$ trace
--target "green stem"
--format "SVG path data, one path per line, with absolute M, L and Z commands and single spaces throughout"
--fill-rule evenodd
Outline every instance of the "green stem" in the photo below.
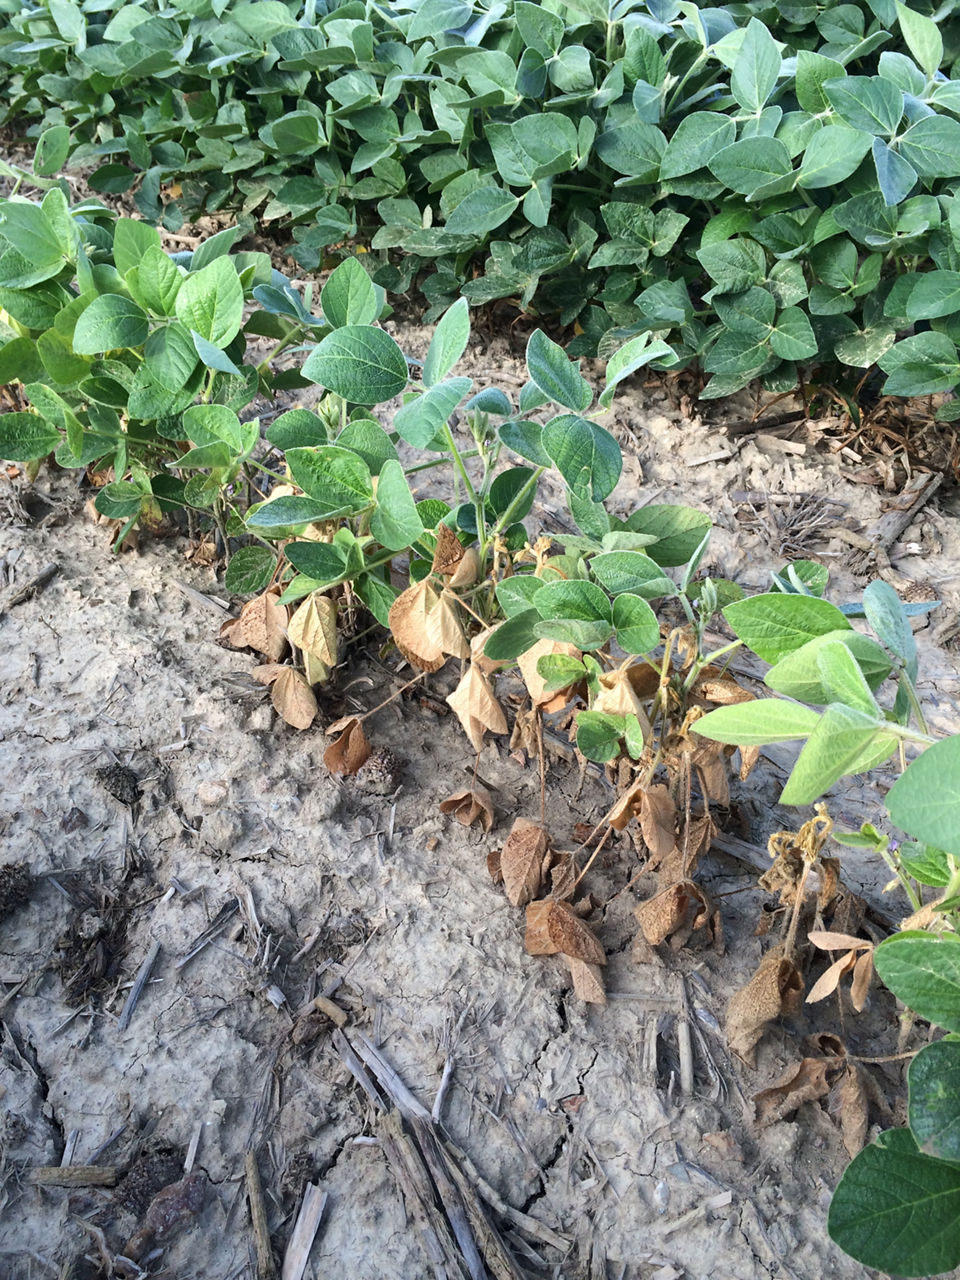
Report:
M 517 493 L 507 508 L 498 519 L 491 532 L 491 537 L 494 537 L 514 522 L 515 511 L 519 509 L 531 491 L 535 488 L 540 478 L 547 468 L 541 466 L 535 470 L 529 479 Z
M 928 728 L 919 700 L 916 689 L 906 670 L 902 670 L 900 678 L 907 695 L 910 705 L 920 730 L 924 735 L 928 735 Z
M 300 327 L 297 323 L 289 327 L 287 331 L 265 357 L 256 367 L 258 375 L 265 374 L 271 363 L 282 351 L 287 346 L 291 339 L 300 332 Z
M 919 911 L 922 905 L 920 898 L 899 865 L 890 854 L 887 848 L 882 847 L 877 850 L 882 858 L 901 885 L 908 897 L 914 910 Z

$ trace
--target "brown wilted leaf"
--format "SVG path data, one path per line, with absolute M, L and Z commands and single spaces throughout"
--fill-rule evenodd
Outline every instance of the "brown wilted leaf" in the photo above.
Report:
M 459 588 L 473 585 L 480 578 L 481 567 L 479 555 L 475 548 L 469 547 L 465 551 L 460 563 L 449 577 L 448 584 L 451 588 Z
M 638 719 L 644 742 L 648 741 L 651 731 L 650 723 L 640 699 L 636 693 L 627 671 L 618 670 L 602 674 L 599 678 L 601 688 L 592 705 L 593 710 L 615 715 L 634 715 Z
M 273 682 L 271 688 L 271 698 L 274 708 L 288 724 L 297 729 L 304 730 L 310 727 L 318 711 L 318 704 L 312 689 L 304 675 L 293 667 L 285 666 Z
M 607 1003 L 601 969 L 598 965 L 588 963 L 575 957 L 565 956 L 566 961 L 570 968 L 575 995 L 586 1002 L 605 1005 Z
M 238 619 L 224 623 L 220 633 L 220 641 L 234 648 L 250 647 L 263 654 L 272 662 L 278 662 L 287 651 L 287 608 L 276 603 L 282 589 L 276 585 L 244 604 Z
M 710 914 L 710 907 L 701 889 L 691 881 L 683 880 L 671 885 L 635 908 L 635 915 L 647 942 L 656 946 L 688 924 L 694 929 L 706 923 Z M 691 921 L 691 910 L 694 914 Z
M 620 796 L 608 814 L 607 821 L 614 830 L 623 831 L 639 810 L 644 789 L 639 779 Z
M 428 615 L 437 606 L 438 598 L 427 577 L 400 593 L 391 606 L 388 615 L 389 626 L 395 642 L 403 657 L 418 669 L 433 672 L 442 667 L 446 659 L 442 648 L 428 626 Z
M 479 784 L 456 792 L 441 801 L 439 807 L 441 812 L 447 814 L 452 813 L 462 825 L 469 827 L 479 820 L 485 832 L 490 832 L 494 823 L 494 812 L 492 799 L 488 790 Z
M 851 998 L 855 1009 L 861 1013 L 865 1003 L 873 973 L 873 942 L 844 933 L 830 930 L 811 930 L 808 936 L 811 943 L 819 949 L 844 952 L 818 979 L 807 998 L 807 1003 L 813 1003 L 823 999 L 836 989 L 845 973 L 853 971 Z
M 372 747 L 365 735 L 361 720 L 355 716 L 337 722 L 326 730 L 328 734 L 341 729 L 340 736 L 324 752 L 324 762 L 330 772 L 346 775 L 355 775 L 372 754 Z
M 727 1005 L 725 1030 L 730 1048 L 750 1066 L 755 1065 L 755 1048 L 762 1036 L 767 1023 L 776 1018 L 794 1013 L 802 1000 L 804 985 L 791 953 L 786 955 L 785 945 L 781 943 L 768 950 L 748 983 L 732 995 Z
M 754 700 L 754 695 L 737 684 L 734 680 L 727 678 L 712 678 L 698 681 L 693 690 L 694 695 L 721 706 L 731 705 Z
M 464 557 L 465 548 L 452 528 L 442 522 L 437 528 L 437 542 L 431 568 L 431 572 L 446 576 L 454 573 Z
M 470 657 L 470 647 L 466 640 L 458 615 L 459 607 L 454 593 L 443 591 L 438 602 L 426 615 L 427 632 L 430 639 L 442 653 L 460 658 Z
M 659 688 L 661 681 L 661 673 L 658 669 L 645 662 L 637 662 L 626 668 L 626 676 L 635 695 L 643 702 L 652 698 Z M 672 664 L 668 664 L 668 675 L 672 674 L 673 670 Z
M 513 906 L 525 907 L 539 890 L 544 859 L 548 846 L 547 834 L 541 826 L 520 816 L 515 821 L 501 852 L 500 864 L 506 895 Z
M 549 870 L 550 880 L 551 896 L 559 900 L 568 900 L 572 895 L 575 889 L 577 876 L 577 868 L 573 855 L 569 853 L 555 854 Z
M 759 760 L 761 752 L 761 747 L 757 745 L 741 746 L 740 750 L 741 764 L 739 774 L 741 781 L 746 780 Z
M 508 726 L 502 709 L 495 698 L 488 678 L 471 662 L 454 692 L 447 697 L 446 701 L 455 712 L 475 749 L 482 750 L 484 734 L 488 730 L 494 733 L 506 733 Z
M 330 597 L 313 594 L 305 599 L 296 610 L 288 625 L 287 632 L 289 641 L 303 653 L 306 679 L 311 684 L 324 682 L 337 662 L 337 604 Z
M 525 947 L 532 954 L 553 954 L 560 952 L 567 956 L 581 959 L 589 964 L 606 965 L 606 956 L 599 941 L 589 928 L 567 904 L 553 899 L 545 899 L 529 903 L 526 910 L 526 924 Z
M 538 755 L 539 745 L 538 731 L 539 721 L 539 713 L 535 706 L 528 709 L 519 709 L 515 714 L 514 724 L 509 742 L 509 748 L 513 751 L 524 751 L 531 757 Z
M 754 1095 L 758 1127 L 763 1128 L 792 1114 L 804 1103 L 826 1096 L 829 1092 L 828 1074 L 839 1065 L 839 1059 L 805 1057 L 800 1063 L 790 1066 L 777 1082 Z
M 691 764 L 697 770 L 705 802 L 712 801 L 724 807 L 728 806 L 730 801 L 729 780 L 723 744 L 703 740 L 699 740 L 700 743 L 691 754 Z
M 501 884 L 503 880 L 500 857 L 500 850 L 491 850 L 487 856 L 487 868 L 492 880 L 496 884 Z
M 271 685 L 287 667 L 282 664 L 271 663 L 269 664 L 262 664 L 253 669 L 249 674 L 257 681 L 265 685 Z
M 658 861 L 667 856 L 674 847 L 676 840 L 676 809 L 668 787 L 662 784 L 655 784 L 640 792 L 639 824 L 644 841 L 651 853 Z
M 840 869 L 840 862 L 838 858 L 827 857 L 821 855 L 816 864 L 820 882 L 818 894 L 818 905 L 821 912 L 827 911 L 841 890 Z
M 781 906 L 792 906 L 795 901 L 804 869 L 804 863 L 801 851 L 795 847 L 781 849 L 772 865 L 758 880 L 758 886 L 766 892 L 779 893 Z
M 842 1139 L 851 1160 L 862 1150 L 866 1143 L 869 1125 L 869 1113 L 868 1090 L 863 1071 L 857 1063 L 846 1061 L 845 1068 L 836 1089 Z
M 536 669 L 540 657 L 555 655 L 569 656 L 578 659 L 582 656 L 581 651 L 571 643 L 541 639 L 517 658 L 521 676 L 534 706 L 549 702 L 554 698 L 554 693 L 545 691 L 545 682 Z

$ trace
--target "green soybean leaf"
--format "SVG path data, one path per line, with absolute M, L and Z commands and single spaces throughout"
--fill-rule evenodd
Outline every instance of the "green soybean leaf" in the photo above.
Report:
M 943 58 L 943 40 L 938 26 L 931 18 L 916 12 L 897 0 L 896 11 L 901 31 L 908 48 L 919 65 L 928 77 L 933 77 L 939 69 Z
M 879 367 L 888 375 L 882 388 L 886 394 L 911 397 L 951 390 L 960 382 L 960 364 L 955 343 L 944 333 L 932 331 L 909 336 L 894 344 L 878 361 Z
M 879 76 L 845 76 L 839 79 L 826 82 L 823 87 L 830 104 L 843 121 L 855 129 L 886 137 L 894 135 L 903 113 L 903 93 L 896 85 Z
M 187 276 L 180 286 L 175 298 L 175 311 L 178 319 L 189 330 L 195 331 L 219 348 L 226 347 L 239 332 L 243 316 L 243 291 L 236 271 L 229 258 L 219 257 L 197 272 Z
M 816 660 L 821 680 L 829 702 L 838 702 L 872 716 L 879 715 L 879 708 L 854 656 L 841 641 L 829 641 L 820 645 L 816 654 Z
M 412 397 L 396 413 L 393 426 L 401 437 L 416 448 L 427 448 L 442 430 L 450 417 L 472 388 L 472 379 L 460 377 L 437 383 L 424 392 Z
M 709 515 L 694 508 L 669 504 L 651 504 L 631 514 L 625 523 L 627 531 L 651 536 L 656 539 L 646 547 L 645 553 L 661 567 L 674 567 L 686 564 L 699 548 L 713 524 Z
M 312 448 L 297 448 L 287 451 L 286 460 L 294 481 L 308 497 L 326 505 L 331 516 L 336 512 L 356 512 L 370 505 L 373 497 L 373 486 L 369 469 L 364 461 L 350 450 L 331 445 Z
M 459 298 L 442 316 L 432 337 L 423 368 L 423 381 L 428 388 L 446 378 L 463 355 L 470 335 L 469 307 L 465 298 Z
M 955 1228 L 960 1212 L 960 1168 L 909 1149 L 892 1150 L 872 1144 L 859 1153 L 845 1171 L 831 1202 L 827 1224 L 830 1236 L 844 1250 L 866 1266 L 904 1276 L 933 1276 L 951 1270 L 960 1263 L 960 1235 Z
M 854 173 L 871 147 L 873 140 L 871 133 L 842 125 L 828 124 L 813 135 L 805 150 L 797 181 L 801 188 L 814 189 L 835 186 L 849 177 Z
M 768 137 L 744 138 L 715 153 L 709 161 L 710 171 L 726 186 L 743 195 L 749 196 L 768 184 L 792 172 L 792 164 L 790 155 L 785 145 L 777 139 Z
M 797 759 L 781 797 L 781 803 L 794 805 L 811 804 L 845 774 L 863 771 L 889 756 L 899 741 L 894 735 L 881 732 L 882 719 L 840 704 L 832 704 L 827 706 Z
M 336 544 L 308 541 L 295 541 L 287 544 L 283 552 L 292 565 L 302 574 L 318 583 L 329 584 L 341 578 L 348 568 L 348 558 L 343 548 Z
M 57 173 L 63 168 L 70 150 L 70 128 L 65 125 L 55 125 L 44 130 L 38 138 L 33 163 L 34 172 L 41 176 L 49 176 Z
M 683 117 L 679 122 L 667 146 L 662 158 L 659 175 L 662 182 L 706 167 L 713 156 L 736 140 L 736 125 L 730 118 L 718 112 L 700 111 Z
M 565 654 L 548 654 L 538 658 L 537 671 L 544 681 L 545 692 L 554 692 L 564 689 L 584 679 L 586 675 L 586 668 L 581 660 Z
M 653 361 L 658 360 L 667 365 L 676 363 L 677 358 L 672 348 L 664 340 L 652 339 L 650 334 L 643 334 L 627 342 L 624 346 L 619 348 L 608 361 L 605 376 L 606 384 L 598 403 L 601 408 L 609 408 L 619 383 Z
M 909 1103 L 909 1125 L 921 1151 L 928 1156 L 960 1163 L 960 1043 L 947 1039 L 923 1047 L 910 1064 L 908 1071 Z
M 617 642 L 627 654 L 645 654 L 650 652 L 660 644 L 660 629 L 656 616 L 648 603 L 637 595 L 626 594 L 616 597 L 613 603 L 612 619 Z
M 747 111 L 760 112 L 775 87 L 781 68 L 781 58 L 776 42 L 762 22 L 755 18 L 751 18 L 734 64 L 730 80 L 730 88 L 736 101 Z
M 398 456 L 395 445 L 380 422 L 372 418 L 359 418 L 351 421 L 337 436 L 336 442 L 340 447 L 347 448 L 358 454 L 367 463 L 372 475 L 378 475 L 387 460 L 396 460 Z M 318 439 L 304 440 L 296 443 L 324 443 Z
M 328 442 L 327 428 L 322 419 L 312 411 L 304 409 L 292 409 L 278 416 L 265 433 L 266 440 L 285 452 L 288 448 L 324 444 Z
M 960 938 L 954 934 L 934 934 L 918 931 L 905 931 L 888 938 L 875 949 L 875 961 L 878 975 L 894 994 L 919 1016 L 952 1032 L 960 1032 Z
M 132 268 L 138 267 L 145 254 L 152 248 L 162 250 L 159 234 L 150 224 L 137 220 L 121 217 L 114 223 L 113 253 L 115 266 L 122 277 Z
M 341 328 L 348 325 L 357 326 L 369 325 L 377 318 L 379 307 L 375 287 L 369 275 L 356 258 L 348 258 L 336 267 L 321 291 L 320 299 L 323 316 L 332 327 Z
M 661 566 L 646 554 L 636 551 L 625 550 L 606 552 L 592 557 L 589 563 L 590 571 L 600 584 L 614 597 L 626 592 L 648 600 L 674 594 L 674 584 L 664 575 Z
M 551 341 L 540 329 L 533 331 L 527 344 L 526 361 L 530 376 L 543 393 L 552 400 L 574 411 L 584 411 L 591 403 L 593 396 L 590 386 L 580 375 L 578 362 L 572 362 L 559 345 Z
M 146 249 L 137 267 L 135 282 L 131 284 L 131 290 L 146 309 L 159 316 L 170 316 L 174 314 L 177 295 L 185 277 L 158 245 Z
M 252 594 L 260 591 L 268 585 L 272 578 L 277 565 L 277 557 L 271 549 L 263 546 L 249 546 L 238 549 L 231 557 L 224 578 L 224 584 L 228 591 L 238 594 Z
M 615 758 L 620 754 L 621 742 L 626 730 L 626 717 L 595 711 L 581 711 L 577 718 L 577 748 L 586 759 L 599 763 L 604 763 Z
M 906 841 L 900 844 L 897 853 L 902 869 L 911 877 L 926 885 L 942 888 L 948 885 L 952 876 L 951 863 L 946 853 L 923 842 Z
M 533 422 L 516 420 L 510 420 L 499 425 L 498 434 L 503 444 L 521 457 L 533 462 L 538 466 L 550 467 L 552 460 L 543 447 L 541 425 Z
M 35 414 L 24 412 L 9 412 L 0 415 L 0 458 L 15 462 L 25 462 L 44 457 L 55 449 L 64 437 L 43 418 Z
M 622 456 L 618 444 L 611 434 L 593 422 L 573 414 L 554 417 L 544 427 L 542 433 L 543 447 L 575 495 L 599 503 L 610 494 L 618 482 L 622 468 Z
M 468 194 L 452 211 L 446 220 L 445 229 L 450 235 L 471 237 L 479 239 L 498 227 L 509 218 L 520 203 L 516 197 L 496 186 L 484 186 Z
M 960 271 L 952 270 L 934 270 L 922 274 L 911 289 L 906 302 L 906 316 L 913 321 L 919 321 L 951 316 L 960 312 Z
M 898 146 L 900 156 L 924 178 L 945 178 L 955 174 L 957 167 L 957 156 L 960 152 L 960 122 L 945 116 L 934 116 L 920 119 L 900 136 Z
M 895 206 L 904 201 L 916 185 L 918 178 L 916 170 L 881 138 L 874 138 L 872 149 L 875 168 L 880 189 L 887 206 Z
M 697 733 L 711 740 L 740 746 L 761 745 L 788 740 L 809 737 L 819 722 L 820 716 L 810 708 L 778 699 L 759 699 L 754 701 L 716 708 L 699 719 L 694 726 Z
M 865 588 L 863 598 L 864 611 L 871 626 L 884 645 L 903 660 L 911 679 L 915 679 L 917 672 L 917 647 L 908 616 L 897 593 L 890 584 L 880 579 L 875 579 Z
M 505 616 L 509 618 L 530 610 L 536 595 L 546 584 L 544 579 L 528 574 L 518 574 L 502 580 L 497 584 L 496 591 L 497 600 Z
M 797 98 L 803 110 L 815 116 L 829 110 L 831 106 L 823 86 L 827 82 L 842 77 L 845 73 L 842 63 L 832 58 L 801 48 L 797 54 L 796 78 L 795 83 Z
M 723 611 L 725 618 L 738 637 L 765 661 L 775 663 L 813 638 L 831 631 L 850 629 L 850 625 L 842 612 L 830 603 L 818 598 L 777 593 L 765 593 L 730 605 Z
M 374 327 L 348 325 L 333 332 L 323 339 L 308 357 L 302 371 L 304 376 L 326 387 L 350 402 L 371 406 L 384 402 L 399 394 L 407 386 L 408 374 L 406 360 L 395 340 L 382 330 Z
M 769 335 L 770 348 L 782 359 L 796 361 L 808 359 L 816 355 L 818 351 L 818 343 L 810 322 L 805 312 L 798 307 L 791 307 L 782 311 L 776 320 Z
M 540 638 L 537 628 L 541 621 L 540 615 L 536 609 L 528 608 L 513 615 L 495 629 L 483 648 L 485 656 L 495 661 L 511 661 L 534 646 Z
M 869 690 L 875 690 L 892 671 L 891 664 L 884 651 L 873 639 L 851 629 L 827 632 L 809 641 L 780 659 L 766 674 L 765 683 L 771 689 L 792 698 L 816 705 L 824 705 L 832 699 L 824 682 L 818 660 L 819 651 L 826 645 L 838 643 L 846 647 L 856 664 Z
M 104 294 L 94 299 L 79 317 L 74 332 L 73 347 L 77 354 L 92 355 L 119 348 L 135 348 L 144 344 L 148 335 L 148 319 L 143 309 L 130 299 L 118 294 Z
M 887 806 L 892 821 L 909 834 L 947 852 L 960 855 L 960 737 L 951 737 L 938 742 L 927 748 L 896 781 L 887 796 Z
M 380 470 L 376 491 L 377 506 L 371 518 L 370 530 L 375 539 L 387 550 L 398 551 L 406 548 L 418 539 L 423 532 L 423 526 L 401 464 L 395 460 L 387 460 Z

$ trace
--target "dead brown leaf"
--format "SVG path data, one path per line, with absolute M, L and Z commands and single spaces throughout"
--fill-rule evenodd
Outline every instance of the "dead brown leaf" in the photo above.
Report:
M 447 591 L 443 591 L 438 602 L 426 615 L 426 625 L 429 638 L 440 650 L 444 654 L 461 658 L 470 657 L 470 647 L 466 640 L 458 615 L 459 609 L 455 595 Z
M 228 620 L 221 629 L 220 638 L 222 642 L 234 648 L 250 647 L 263 654 L 272 662 L 278 662 L 287 651 L 287 608 L 276 603 L 282 590 L 278 584 L 244 604 L 237 620 Z
M 538 705 L 552 701 L 555 696 L 555 692 L 546 692 L 544 679 L 537 672 L 537 663 L 541 657 L 553 655 L 564 655 L 578 659 L 582 656 L 580 650 L 571 643 L 542 639 L 518 657 L 517 661 L 523 681 L 534 705 Z
M 494 823 L 494 811 L 492 799 L 488 790 L 480 785 L 461 789 L 440 802 L 439 808 L 442 813 L 454 815 L 461 824 L 468 827 L 479 821 L 486 832 L 490 831 Z
M 272 684 L 271 691 L 271 699 L 275 709 L 288 724 L 297 729 L 302 730 L 309 728 L 318 712 L 318 704 L 313 691 L 305 676 L 298 670 L 289 666 L 283 668 L 280 674 Z
M 324 763 L 330 772 L 346 775 L 355 775 L 372 753 L 372 747 L 365 735 L 360 717 L 353 716 L 337 722 L 326 730 L 327 734 L 341 729 L 340 736 L 324 752 Z
M 471 662 L 454 692 L 447 697 L 446 701 L 455 712 L 472 744 L 478 752 L 482 750 L 484 734 L 488 730 L 494 733 L 506 733 L 508 726 L 502 709 L 496 700 L 489 679 Z
M 601 967 L 571 956 L 564 956 L 566 961 L 570 968 L 575 995 L 586 1002 L 604 1005 L 607 1003 Z
M 428 625 L 428 615 L 437 605 L 438 597 L 427 577 L 403 591 L 391 605 L 388 616 L 389 626 L 395 642 L 403 657 L 418 669 L 432 672 L 442 667 L 446 659 L 442 647 Z
M 503 881 L 500 859 L 500 850 L 491 850 L 487 856 L 487 868 L 492 880 L 496 884 L 501 884 Z
M 846 973 L 852 971 L 851 1000 L 857 1012 L 861 1012 L 865 1003 L 873 973 L 873 942 L 844 933 L 826 930 L 811 930 L 808 936 L 811 943 L 819 949 L 833 951 L 843 951 L 842 955 L 830 965 L 817 981 L 807 997 L 807 1003 L 815 1003 L 827 997 L 835 990 Z
M 755 1065 L 755 1048 L 762 1036 L 768 1022 L 795 1012 L 803 997 L 804 984 L 792 954 L 787 954 L 784 942 L 770 948 L 747 984 L 732 995 L 727 1005 L 725 1030 L 730 1048 L 750 1066 Z
M 696 696 L 713 703 L 724 706 L 754 700 L 754 695 L 729 678 L 701 679 L 694 687 L 693 691 Z
M 470 547 L 465 550 L 463 557 L 453 573 L 448 577 L 448 585 L 452 588 L 459 588 L 473 585 L 480 578 L 481 566 L 479 555 L 475 548 Z
M 453 574 L 461 562 L 464 556 L 465 549 L 454 531 L 448 525 L 441 523 L 437 529 L 437 541 L 431 568 L 431 572 L 446 576 Z
M 589 964 L 606 965 L 606 956 L 598 939 L 568 905 L 553 899 L 544 899 L 529 903 L 526 910 L 526 924 L 525 947 L 530 954 L 555 954 L 560 951 L 566 956 L 581 959 Z
M 547 834 L 541 826 L 525 818 L 521 817 L 516 819 L 501 852 L 500 864 L 507 896 L 512 905 L 524 908 L 534 897 L 541 885 L 542 869 L 548 846 Z
M 698 739 L 699 744 L 691 754 L 691 763 L 698 774 L 705 802 L 714 802 L 725 807 L 730 803 L 729 778 L 723 744 Z
M 687 926 L 692 930 L 708 922 L 710 914 L 710 907 L 701 889 L 691 881 L 683 880 L 675 883 L 636 907 L 634 912 L 646 940 L 650 945 L 659 945 L 673 934 Z
M 864 1071 L 858 1064 L 848 1060 L 836 1089 L 842 1139 L 846 1150 L 852 1160 L 866 1144 L 869 1125 L 869 1110 L 868 1089 Z
M 746 780 L 759 760 L 761 752 L 761 747 L 756 745 L 745 747 L 741 745 L 740 750 L 741 764 L 739 774 L 740 780 Z
M 550 878 L 551 896 L 559 900 L 568 900 L 572 895 L 575 889 L 577 877 L 577 867 L 573 855 L 569 853 L 553 854 L 549 872 Z
M 639 824 L 644 841 L 651 853 L 658 861 L 666 857 L 674 847 L 676 840 L 676 809 L 668 787 L 662 784 L 655 784 L 642 791 L 640 795 Z
M 804 1103 L 826 1096 L 831 1091 L 827 1076 L 842 1060 L 834 1058 L 816 1058 L 804 1057 L 799 1064 L 791 1065 L 777 1082 L 755 1095 L 753 1099 L 756 1106 L 757 1126 L 763 1128 L 792 1114 Z

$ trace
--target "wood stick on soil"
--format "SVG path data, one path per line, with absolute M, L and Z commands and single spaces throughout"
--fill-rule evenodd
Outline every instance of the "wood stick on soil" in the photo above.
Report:
M 264 1196 L 255 1152 L 251 1150 L 246 1153 L 245 1162 L 245 1179 L 257 1256 L 257 1280 L 275 1280 L 277 1272 L 272 1250 Z
M 71 1188 L 100 1186 L 105 1187 L 114 1187 L 118 1181 L 119 1173 L 117 1167 L 107 1166 L 72 1165 L 70 1166 L 40 1166 L 29 1171 L 28 1180 L 32 1185 Z
M 297 1219 L 284 1256 L 281 1280 L 302 1280 L 328 1197 L 327 1193 L 314 1184 L 307 1183 Z
M 132 1018 L 133 1014 L 161 950 L 161 943 L 155 939 L 138 970 L 124 1005 L 118 1021 L 118 1030 L 122 1032 L 126 1030 Z
M 52 562 L 45 566 L 38 573 L 19 586 L 12 587 L 0 596 L 0 616 L 16 605 L 27 599 L 33 592 L 41 589 L 57 574 L 59 566 Z

